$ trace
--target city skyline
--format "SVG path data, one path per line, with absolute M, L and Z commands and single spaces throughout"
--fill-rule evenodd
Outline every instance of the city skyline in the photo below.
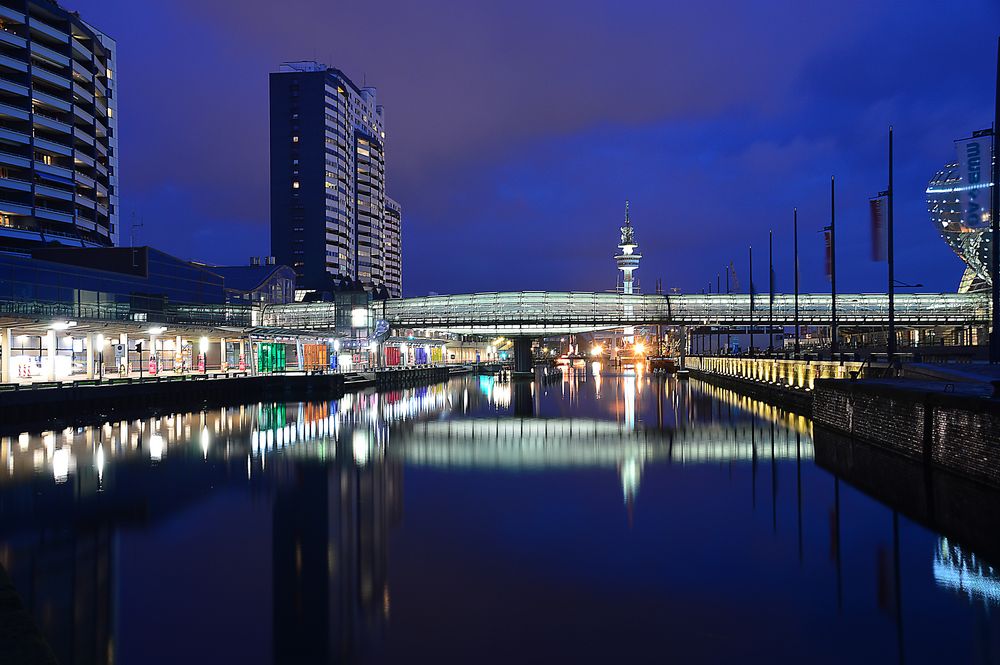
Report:
M 616 273 L 608 251 L 614 247 L 622 200 L 629 197 L 646 258 L 637 276 L 643 291 L 651 291 L 656 279 L 689 292 L 701 290 L 732 260 L 746 289 L 745 245 L 763 245 L 769 228 L 775 228 L 777 288 L 789 289 L 791 210 L 798 205 L 803 290 L 824 291 L 821 229 L 829 215 L 826 184 L 831 173 L 838 177 L 839 287 L 853 291 L 884 290 L 885 266 L 869 261 L 868 198 L 885 187 L 885 127 L 896 126 L 897 277 L 925 284 L 926 290 L 954 291 L 964 268 L 928 223 L 923 190 L 953 149 L 953 140 L 990 125 L 992 98 L 992 52 L 999 9 L 983 1 L 946 14 L 922 6 L 893 17 L 890 3 L 841 4 L 835 12 L 803 7 L 723 8 L 743 20 L 727 21 L 709 45 L 684 35 L 711 18 L 707 9 L 632 3 L 612 14 L 586 2 L 569 13 L 564 6 L 454 9 L 438 2 L 417 13 L 403 6 L 345 9 L 304 1 L 277 19 L 266 11 L 231 12 L 225 2 L 197 8 L 184 0 L 162 8 L 68 0 L 64 3 L 118 40 L 122 72 L 123 238 L 132 212 L 144 223 L 137 240 L 197 260 L 237 264 L 267 248 L 266 74 L 282 61 L 316 57 L 378 87 L 380 100 L 393 110 L 393 167 L 387 188 L 404 206 L 405 295 L 499 289 L 612 289 Z M 184 98 L 163 96 L 163 88 L 197 65 L 199 73 L 187 93 L 218 100 L 193 116 L 177 113 Z M 180 171 L 162 166 L 196 141 L 205 143 L 205 158 Z M 362 29 L 376 13 L 390 50 L 367 49 Z M 168 56 L 180 59 L 155 82 L 140 74 Z M 446 262 L 433 257 L 446 241 L 454 249 Z M 324 27 L 337 23 L 337 47 L 331 47 Z M 519 39 L 500 39 L 505 30 Z

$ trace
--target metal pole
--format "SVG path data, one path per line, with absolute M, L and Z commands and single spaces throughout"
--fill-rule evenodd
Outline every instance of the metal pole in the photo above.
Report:
M 797 356 L 800 352 L 800 334 L 799 311 L 799 279 L 798 254 L 797 207 L 793 211 L 793 244 L 794 264 L 793 268 L 794 272 L 794 312 L 795 338 L 794 351 Z
M 731 293 L 730 288 L 730 273 L 729 266 L 726 266 L 726 272 L 727 278 L 726 285 L 726 294 L 728 295 Z M 727 354 L 731 348 L 731 328 L 727 327 Z
M 703 333 L 703 348 L 707 350 L 707 355 L 711 355 L 711 327 L 709 327 L 707 332 Z M 708 289 L 707 293 L 710 295 L 712 294 L 712 285 L 709 279 L 708 285 Z
M 774 294 L 773 252 L 773 230 L 769 230 L 769 298 L 768 323 L 769 345 L 769 354 L 773 354 L 774 350 L 773 342 L 774 342 L 773 328 L 774 322 L 773 316 Z
M 895 286 L 894 270 L 893 201 L 894 196 L 893 189 L 893 129 L 890 124 L 888 138 L 888 180 L 887 201 L 888 205 L 887 224 L 888 297 L 889 316 L 888 321 L 888 360 L 891 366 L 897 351 L 894 298 Z
M 717 354 L 721 355 L 721 334 L 720 329 L 717 324 L 716 329 L 716 350 Z M 717 279 L 716 290 L 717 294 L 721 294 L 721 277 L 720 273 L 717 273 Z
M 749 343 L 748 354 L 753 355 L 754 339 L 753 325 L 754 323 L 753 315 L 754 309 L 754 296 L 753 273 L 752 246 L 749 247 L 749 301 L 750 305 L 749 310 L 749 320 L 750 324 L 749 329 Z
M 1000 176 L 1000 38 L 998 38 L 997 57 L 997 77 L 995 95 L 995 116 L 993 126 L 993 157 L 992 180 L 991 217 L 992 299 L 992 326 L 990 336 L 989 356 L 991 364 L 1000 364 L 1000 244 Z
M 835 179 L 832 175 L 831 180 L 831 221 L 829 229 L 830 233 L 831 277 L 831 354 L 835 354 L 839 352 L 839 337 L 837 319 L 836 259 L 835 205 Z

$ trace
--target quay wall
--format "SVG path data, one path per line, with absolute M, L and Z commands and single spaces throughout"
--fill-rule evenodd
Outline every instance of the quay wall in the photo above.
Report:
M 1000 401 L 982 397 L 884 382 L 849 382 L 822 380 L 817 382 L 813 402 L 813 418 L 817 424 L 914 460 L 995 486 L 1000 488 Z
M 694 377 L 811 416 L 816 424 L 894 454 L 996 487 L 1000 487 L 1000 401 L 966 392 L 947 392 L 944 384 L 876 378 L 884 369 L 850 361 L 845 362 L 735 358 L 693 357 L 687 359 L 686 366 Z
M 381 370 L 365 373 L 274 374 L 252 376 L 224 375 L 220 374 L 172 376 L 40 384 L 25 386 L 6 384 L 0 386 L 0 428 L 15 428 L 27 423 L 74 420 L 95 415 L 108 416 L 142 410 L 199 408 L 206 405 L 217 406 L 262 400 L 334 399 L 347 393 L 372 387 L 386 389 L 443 381 L 453 374 L 469 370 L 465 368 L 440 366 Z
M 706 382 L 736 390 L 751 396 L 807 415 L 811 413 L 813 402 L 813 392 L 816 381 L 823 379 L 849 379 L 854 375 L 863 378 L 872 371 L 861 362 L 849 361 L 794 360 L 771 358 L 727 357 L 714 357 L 695 356 L 685 358 L 685 368 L 695 377 Z

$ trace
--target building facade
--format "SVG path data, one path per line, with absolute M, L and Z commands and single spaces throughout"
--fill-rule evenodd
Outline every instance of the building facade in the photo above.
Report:
M 270 75 L 271 250 L 278 262 L 294 268 L 300 289 L 326 290 L 334 279 L 350 278 L 371 287 L 385 287 L 396 296 L 401 294 L 401 280 L 395 277 L 401 267 L 398 259 L 399 214 L 387 222 L 392 213 L 385 191 L 386 160 L 384 114 L 373 87 L 358 87 L 342 72 L 311 61 L 287 63 Z
M 971 137 L 956 140 L 956 159 L 946 165 L 931 179 L 926 190 L 929 216 L 943 238 L 967 266 L 959 288 L 962 292 L 980 290 L 991 284 L 990 270 L 992 233 L 991 228 L 991 203 L 990 199 L 993 132 L 988 129 L 975 132 Z
M 55 243 L 80 247 L 116 246 L 120 236 L 118 210 L 116 62 L 114 41 L 51 0 L 0 0 L 0 250 L 27 252 L 38 245 Z
M 394 200 L 387 197 L 383 234 L 384 282 L 391 298 L 402 298 L 402 262 L 401 239 L 402 216 L 401 205 Z

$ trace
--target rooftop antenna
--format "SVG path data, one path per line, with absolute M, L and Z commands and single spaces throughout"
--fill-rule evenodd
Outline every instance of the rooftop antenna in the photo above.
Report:
M 132 268 L 138 268 L 135 247 L 135 235 L 136 229 L 142 228 L 144 225 L 142 219 L 137 223 L 135 221 L 135 211 L 133 211 L 131 216 L 132 218 L 132 222 L 130 232 L 130 245 L 132 249 Z

